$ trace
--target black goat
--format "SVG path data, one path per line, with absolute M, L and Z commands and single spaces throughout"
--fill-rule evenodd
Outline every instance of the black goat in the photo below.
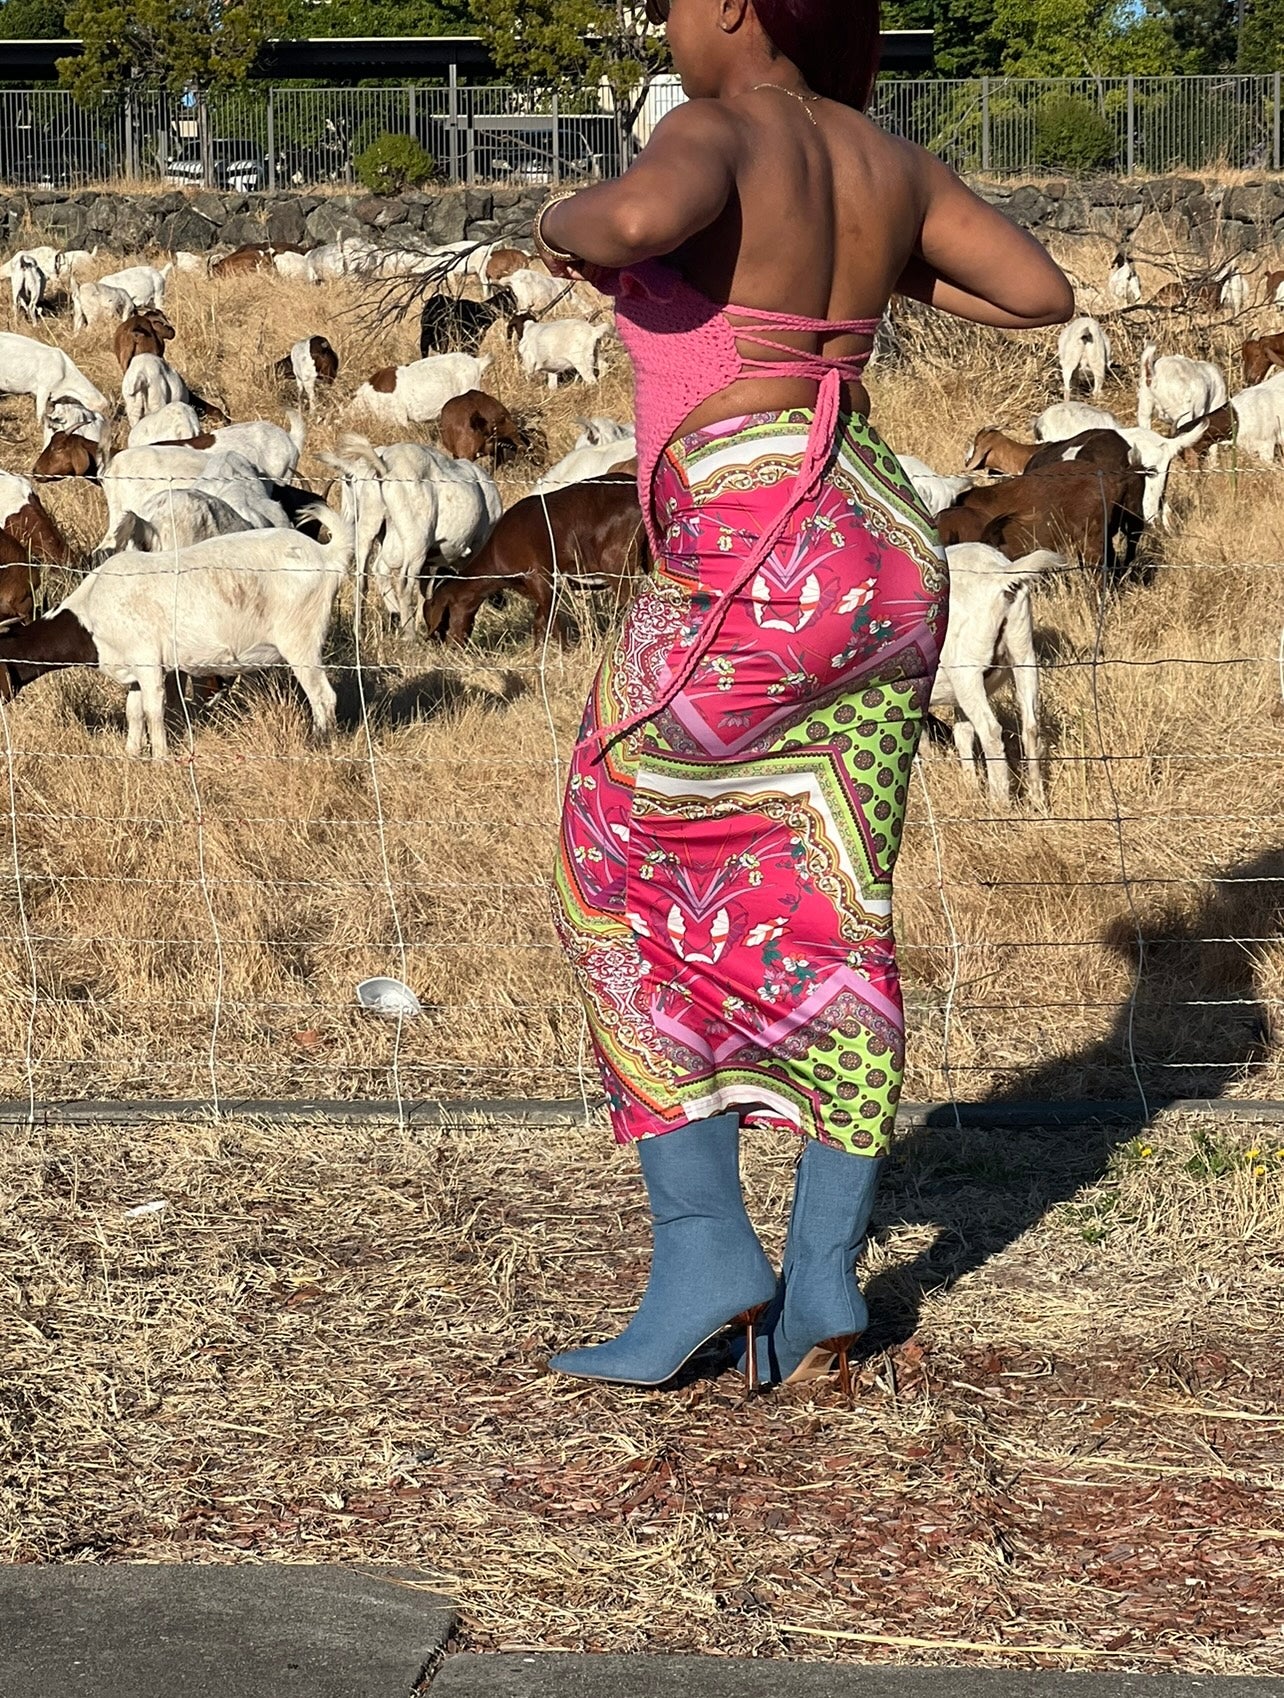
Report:
M 433 295 L 425 300 L 421 309 L 419 346 L 421 358 L 444 352 L 475 352 L 484 334 L 495 321 L 516 314 L 517 303 L 510 290 L 500 289 L 487 301 L 480 302 L 446 295 Z

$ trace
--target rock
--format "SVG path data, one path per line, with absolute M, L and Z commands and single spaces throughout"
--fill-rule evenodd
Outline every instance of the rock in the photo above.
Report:
M 1232 186 L 1227 192 L 1222 203 L 1223 218 L 1261 225 L 1269 222 L 1281 208 L 1279 195 L 1275 185 L 1263 183 Z
M 33 228 L 53 239 L 56 244 L 73 247 L 83 246 L 89 227 L 89 221 L 86 209 L 68 201 L 33 206 L 30 215 Z
M 188 203 L 192 209 L 205 218 L 221 225 L 231 209 L 222 195 L 211 189 L 200 189 L 193 195 Z
M 489 242 L 494 240 L 502 234 L 501 224 L 493 220 L 478 220 L 469 223 L 466 228 L 466 237 L 479 242 Z
M 367 229 L 356 216 L 344 197 L 324 200 L 305 219 L 306 232 L 318 243 L 327 243 L 367 234 Z
M 222 227 L 219 239 L 234 248 L 242 245 L 263 243 L 267 239 L 265 227 L 261 219 L 253 214 L 239 214 L 226 219 Z
M 269 242 L 303 245 L 307 234 L 304 208 L 296 201 L 287 197 L 274 200 L 268 206 L 265 219 Z
M 494 197 L 491 191 L 470 188 L 464 191 L 464 201 L 467 220 L 488 220 L 493 217 Z
M 204 253 L 214 246 L 220 238 L 220 224 L 199 212 L 194 203 L 183 206 L 162 222 L 158 233 L 161 245 L 170 251 L 185 250 Z
M 424 231 L 432 242 L 440 244 L 464 239 L 466 227 L 466 208 L 463 196 L 456 194 L 442 195 L 435 207 L 425 209 Z
M 1089 229 L 1089 208 L 1086 199 L 1078 193 L 1066 194 L 1055 203 L 1046 222 L 1049 227 L 1060 231 L 1082 233 Z
M 1012 219 L 1026 228 L 1036 227 L 1047 218 L 1051 210 L 1051 205 L 1047 197 L 1034 187 L 1023 185 L 1014 191 L 1005 210 Z
M 179 190 L 168 190 L 153 196 L 151 209 L 157 217 L 169 216 L 179 212 L 187 203 L 187 196 Z
M 141 253 L 153 242 L 155 234 L 155 221 L 148 206 L 138 201 L 122 199 L 115 202 L 114 211 L 104 233 L 104 242 L 111 252 L 120 255 L 131 255 Z
M 354 209 L 356 215 L 364 224 L 380 229 L 386 229 L 392 226 L 405 223 L 408 209 L 403 201 L 397 196 L 387 196 L 369 195 L 358 201 Z

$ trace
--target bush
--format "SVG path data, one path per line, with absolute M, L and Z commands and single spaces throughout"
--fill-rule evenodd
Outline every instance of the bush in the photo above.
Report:
M 368 192 L 376 194 L 395 194 L 408 187 L 416 187 L 429 180 L 434 171 L 434 161 L 418 141 L 409 135 L 385 133 L 376 138 L 355 157 L 354 166 L 359 181 Z
M 1034 116 L 1034 165 L 1077 173 L 1102 169 L 1115 161 L 1118 143 L 1114 127 L 1098 108 L 1086 101 L 1070 95 L 1052 95 L 1040 101 Z

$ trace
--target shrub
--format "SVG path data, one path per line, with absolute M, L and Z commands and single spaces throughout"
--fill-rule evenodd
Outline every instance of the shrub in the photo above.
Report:
M 355 157 L 354 165 L 359 181 L 368 192 L 376 194 L 395 194 L 408 187 L 420 186 L 433 175 L 434 161 L 418 141 L 409 135 L 385 133 L 378 136 Z
M 1118 145 L 1114 127 L 1095 105 L 1070 95 L 1052 95 L 1039 102 L 1034 119 L 1034 164 L 1078 174 L 1101 169 L 1114 162 Z

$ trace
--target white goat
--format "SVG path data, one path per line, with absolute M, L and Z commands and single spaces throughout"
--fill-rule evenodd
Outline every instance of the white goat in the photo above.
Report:
M 156 492 L 140 505 L 140 509 L 125 511 L 109 544 L 113 551 L 171 552 L 217 536 L 234 534 L 258 528 L 222 498 L 206 490 L 194 488 Z
M 159 355 L 139 353 L 133 356 L 122 378 L 121 392 L 127 419 L 132 429 L 144 417 L 156 413 L 172 403 L 190 403 L 190 393 L 180 373 Z
M 991 707 L 987 688 L 1002 657 L 1010 668 L 1020 717 L 1020 738 L 1027 793 L 1039 807 L 1045 803 L 1039 721 L 1039 675 L 1033 637 L 1031 587 L 1037 576 L 1064 565 L 1060 556 L 1042 549 L 1011 562 L 997 549 L 979 543 L 954 545 L 946 549 L 950 578 L 950 618 L 929 706 L 955 708 L 954 739 L 961 760 L 970 767 L 979 737 L 986 764 L 991 804 L 1006 808 L 1010 799 L 1010 780 L 1000 724 Z
M 335 696 L 321 660 L 337 589 L 352 559 L 352 527 L 339 515 L 317 502 L 310 510 L 329 530 L 331 541 L 324 546 L 294 531 L 254 531 L 205 541 L 173 553 L 118 552 L 86 577 L 56 611 L 7 639 L 0 661 L 4 694 L 10 696 L 24 679 L 14 662 L 45 669 L 68 663 L 91 664 L 126 688 L 127 753 L 134 758 L 144 754 L 144 727 L 154 761 L 165 760 L 169 750 L 164 718 L 166 677 L 176 672 L 221 677 L 281 664 L 288 666 L 309 700 L 315 735 L 326 736 L 335 724 Z
M 196 412 L 189 402 L 178 401 L 167 404 L 156 412 L 145 416 L 131 426 L 128 437 L 128 447 L 136 447 L 159 443 L 182 443 L 201 434 L 200 422 Z
M 406 443 L 375 449 L 367 439 L 350 435 L 341 438 L 337 455 L 319 455 L 343 474 L 343 512 L 354 524 L 357 580 L 354 618 L 360 618 L 365 571 L 371 571 L 387 610 L 407 636 L 423 619 L 422 575 L 457 565 L 481 547 L 503 510 L 495 481 L 477 463 L 455 459 L 432 446 Z
M 519 313 L 540 314 L 572 293 L 571 281 L 527 268 L 512 272 L 504 281 L 504 286 L 510 290 L 516 300 Z
M 1129 443 L 1131 463 L 1146 471 L 1142 513 L 1145 523 L 1153 523 L 1158 517 L 1166 529 L 1172 517 L 1166 499 L 1166 490 L 1171 467 L 1178 454 L 1197 443 L 1207 431 L 1207 422 L 1201 420 L 1184 433 L 1168 438 L 1142 427 L 1116 427 L 1119 434 Z
M 76 279 L 86 274 L 97 254 L 98 248 L 96 244 L 91 250 L 75 249 L 68 249 L 58 252 L 55 257 L 54 274 L 60 278 Z
M 637 451 L 635 437 L 630 434 L 592 446 L 577 446 L 545 472 L 529 492 L 534 495 L 543 495 L 566 486 L 604 475 L 635 456 Z
M 349 411 L 365 411 L 388 425 L 404 428 L 410 424 L 435 421 L 447 401 L 470 390 L 482 388 L 482 377 L 492 363 L 492 355 L 476 356 L 460 353 L 430 356 L 402 366 L 383 368 L 359 387 L 349 405 Z
M 1249 285 L 1244 275 L 1230 260 L 1217 272 L 1216 281 L 1220 282 L 1219 304 L 1235 316 L 1241 314 L 1247 306 L 1249 295 Z
M 1054 442 L 1068 439 L 1087 430 L 1100 429 L 1118 429 L 1114 415 L 1103 409 L 1079 402 L 1067 401 L 1049 406 L 1033 421 L 1033 434 L 1037 442 Z
M 47 446 L 55 434 L 62 433 L 80 436 L 93 443 L 101 450 L 100 463 L 105 463 L 105 454 L 110 444 L 110 427 L 107 419 L 100 413 L 69 397 L 54 397 L 48 406 L 43 423 L 42 448 Z
M 1100 395 L 1111 360 L 1111 345 L 1106 331 L 1096 319 L 1088 316 L 1080 316 L 1063 326 L 1058 339 L 1058 357 L 1062 378 L 1064 400 L 1070 400 L 1075 378 L 1081 375 L 1090 380 L 1094 399 Z
M 40 245 L 16 252 L 10 259 L 0 266 L 0 279 L 11 279 L 14 262 L 22 253 L 34 259 L 47 278 L 56 274 L 59 250 L 49 245 Z
M 10 263 L 10 278 L 15 317 L 22 313 L 34 326 L 42 312 L 48 277 L 30 252 L 20 252 L 14 255 Z
M 233 492 L 244 489 L 247 499 L 260 500 L 267 497 L 272 480 L 240 453 L 199 449 L 184 445 L 148 445 L 126 448 L 116 455 L 99 481 L 107 506 L 107 520 L 102 547 L 108 544 L 125 510 L 139 511 L 141 504 L 156 492 L 199 485 L 220 495 L 239 511 L 246 511 Z
M 141 311 L 149 307 L 163 309 L 166 282 L 173 269 L 172 262 L 159 269 L 146 265 L 132 266 L 100 278 L 99 283 L 120 290 L 129 297 L 133 310 Z
M 1131 259 L 1121 252 L 1116 254 L 1105 286 L 1108 297 L 1120 307 L 1136 305 L 1141 299 L 1141 287 L 1138 275 Z
M 636 432 L 633 424 L 620 422 L 605 416 L 579 417 L 578 423 L 583 427 L 574 445 L 577 450 L 624 440 L 635 441 Z
M 173 264 L 177 273 L 193 275 L 208 275 L 211 254 L 178 249 L 173 255 Z
M 271 256 L 273 266 L 277 273 L 290 280 L 314 284 L 319 281 L 315 271 L 310 253 L 296 253 L 292 251 L 274 251 Z
M 544 323 L 528 321 L 522 326 L 518 347 L 519 358 L 527 376 L 546 374 L 549 389 L 557 389 L 560 375 L 573 374 L 589 385 L 598 382 L 598 348 L 609 328 L 604 324 L 591 324 L 585 320 L 568 318 Z
M 1284 383 L 1267 381 L 1242 390 L 1230 398 L 1229 405 L 1234 418 L 1234 440 L 1238 452 L 1255 455 L 1263 464 L 1273 464 L 1277 449 L 1284 446 Z M 1222 443 L 1209 445 L 1209 464 L 1217 464 Z
M 1226 404 L 1228 387 L 1220 370 L 1210 362 L 1193 360 L 1181 355 L 1157 356 L 1156 344 L 1147 343 L 1141 357 L 1138 393 L 1138 426 L 1149 429 L 1156 414 L 1170 422 L 1175 429 L 1181 430 L 1194 420 Z
M 30 394 L 34 399 L 37 421 L 43 420 L 51 399 L 64 397 L 80 401 L 96 412 L 107 414 L 111 409 L 111 403 L 61 350 L 16 333 L 0 333 L 0 394 Z
M 73 327 L 77 329 L 90 327 L 104 321 L 121 321 L 133 312 L 133 302 L 125 290 L 99 282 L 73 283 L 71 289 L 73 308 Z
M 933 518 L 956 502 L 961 494 L 974 486 L 976 480 L 971 474 L 949 475 L 939 474 L 924 462 L 911 455 L 900 455 L 900 464 L 922 502 Z

